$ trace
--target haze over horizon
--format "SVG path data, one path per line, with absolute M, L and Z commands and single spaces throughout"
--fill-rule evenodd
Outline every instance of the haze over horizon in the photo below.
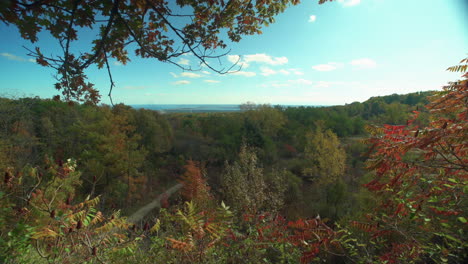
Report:
M 229 43 L 230 54 L 221 59 L 220 64 L 213 67 L 227 67 L 239 60 L 240 71 L 225 75 L 220 75 L 203 68 L 199 71 L 185 72 L 173 65 L 152 60 L 131 57 L 132 61 L 125 65 L 115 62 L 111 65 L 116 86 L 113 92 L 114 103 L 137 104 L 241 104 L 247 102 L 293 105 L 335 105 L 367 100 L 371 97 L 396 93 L 400 94 L 439 89 L 448 82 L 460 78 L 459 74 L 446 72 L 446 68 L 456 64 L 467 54 L 468 40 L 466 25 L 468 18 L 468 4 L 463 0 L 433 0 L 430 5 L 424 0 L 407 1 L 401 0 L 341 0 L 319 6 L 316 1 L 305 1 L 300 5 L 289 8 L 276 18 L 276 22 L 262 29 L 263 35 L 246 36 L 238 43 Z M 0 24 L 3 39 L 0 43 L 0 95 L 36 96 L 50 98 L 58 93 L 54 88 L 54 70 L 40 66 L 27 56 L 27 50 L 22 47 L 44 46 L 53 51 L 57 44 L 45 34 L 40 35 L 41 41 L 33 44 L 23 40 L 15 28 Z M 106 70 L 93 67 L 86 71 L 90 81 L 102 92 L 102 103 L 110 104 L 106 95 L 110 85 Z M 196 67 L 200 64 L 192 54 L 179 57 L 178 64 Z M 88 42 L 78 40 L 75 45 L 76 50 L 89 48 Z

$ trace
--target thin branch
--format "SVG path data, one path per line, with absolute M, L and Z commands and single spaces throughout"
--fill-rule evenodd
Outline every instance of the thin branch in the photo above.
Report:
M 70 83 L 69 77 L 68 73 L 71 73 L 70 68 L 69 51 L 71 39 L 71 33 L 73 29 L 73 26 L 75 18 L 75 13 L 81 0 L 75 0 L 73 4 L 73 8 L 71 12 L 70 22 L 69 23 L 68 28 L 66 32 L 65 38 L 66 42 L 64 47 L 63 43 L 63 39 L 59 39 L 60 46 L 62 47 L 64 54 L 63 62 L 61 67 L 59 68 L 63 68 L 63 73 L 62 71 L 63 78 L 67 79 L 67 83 Z M 71 89 L 70 88 L 68 84 L 66 88 L 67 89 L 67 93 L 69 94 Z
M 36 240 L 36 244 L 34 248 L 35 248 L 37 252 L 40 256 L 41 257 L 45 259 L 48 259 L 49 256 L 44 255 L 39 248 L 39 240 Z
M 158 59 L 159 55 L 155 54 L 152 50 L 149 50 L 146 46 L 142 44 L 136 34 L 130 27 L 125 19 L 119 14 L 118 14 L 121 21 L 125 26 L 134 40 L 142 50 L 149 54 Z M 173 57 L 177 57 L 183 54 L 189 53 L 188 52 L 181 51 L 180 53 L 172 54 L 166 58 L 165 57 L 165 61 L 175 65 L 185 71 L 193 71 L 195 70 L 190 67 L 185 67 L 169 59 L 169 58 Z
M 78 6 L 81 1 L 82 0 L 76 0 L 74 3 L 73 10 L 72 8 L 70 22 L 67 30 L 65 50 L 64 58 L 65 60 L 64 64 L 67 65 L 68 63 L 69 49 L 70 45 L 71 37 L 70 35 L 73 29 L 73 27 L 76 11 Z
M 108 96 L 110 100 L 112 106 L 114 106 L 114 104 L 112 98 L 112 91 L 115 86 L 115 84 L 113 80 L 109 64 L 108 62 L 107 51 L 104 49 L 105 62 L 108 74 L 109 75 L 110 85 Z
M 432 149 L 437 153 L 448 163 L 455 166 L 460 166 L 462 170 L 468 171 L 468 166 L 466 166 L 462 163 L 463 164 L 459 164 L 455 162 L 454 162 L 447 157 L 439 150 L 435 148 Z M 451 169 L 455 169 L 457 168 L 449 167 Z M 438 145 L 440 146 L 440 142 Z
M 54 194 L 48 205 L 49 211 L 49 212 L 53 211 L 50 209 L 52 208 L 52 204 L 55 200 L 60 190 L 65 183 L 63 180 L 62 183 L 58 186 L 54 192 Z
M 46 3 L 49 1 L 43 0 L 39 0 L 30 4 L 25 3 L 17 1 L 15 1 L 15 3 L 29 9 L 40 6 L 44 6 L 56 8 L 67 13 L 71 14 L 71 11 L 65 8 L 49 3 Z
M 457 159 L 460 163 L 461 164 L 465 164 L 465 160 L 464 162 L 455 152 L 452 145 L 446 147 L 448 148 L 445 148 L 441 143 L 437 144 L 444 150 L 447 152 L 448 152 Z
M 209 65 L 204 58 L 197 53 L 189 42 L 188 44 L 187 41 L 181 34 L 181 30 L 178 29 L 173 26 L 164 15 L 161 14 L 154 4 L 147 0 L 147 4 L 152 8 L 154 12 L 158 14 L 164 21 L 173 31 L 182 41 L 185 44 L 187 44 L 187 46 L 192 53 L 205 65 L 210 69 L 218 73 L 223 74 L 227 73 L 224 69 L 218 70 Z
M 15 0 L 16 4 L 21 5 L 25 7 L 29 7 L 27 8 L 38 6 L 43 5 L 46 0 L 39 0 L 37 1 L 36 1 L 30 4 L 25 3 L 17 1 L 16 2 Z
M 115 0 L 113 3 L 113 7 L 112 7 L 108 22 L 104 31 L 102 35 L 101 41 L 100 41 L 94 54 L 84 63 L 78 68 L 81 70 L 87 68 L 90 64 L 94 62 L 94 61 L 101 52 L 104 47 L 104 44 L 108 36 L 112 26 L 114 22 L 115 15 L 119 13 L 118 11 L 120 0 Z
M 194 15 L 189 15 L 175 14 L 166 14 L 167 16 L 176 17 L 188 17 L 192 18 L 196 16 Z
M 63 63 L 63 59 L 58 60 L 51 57 L 47 57 L 42 54 L 37 53 L 36 51 L 32 51 L 32 50 L 23 45 L 22 47 L 28 51 L 29 53 L 27 55 L 32 57 L 37 58 L 41 57 L 47 60 L 47 61 L 51 61 L 58 64 L 61 63 L 59 64 Z

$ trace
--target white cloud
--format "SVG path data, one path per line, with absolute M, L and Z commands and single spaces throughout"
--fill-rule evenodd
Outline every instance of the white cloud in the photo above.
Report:
M 21 61 L 25 61 L 25 59 L 21 57 L 8 53 L 0 53 L 0 55 L 8 59 L 8 60 Z
M 271 69 L 271 68 L 266 67 L 262 67 L 260 68 L 261 72 L 261 75 L 265 76 L 274 75 L 278 73 L 276 71 Z
M 189 65 L 190 63 L 191 62 L 187 59 L 181 58 L 180 59 L 177 63 L 181 65 Z
M 186 85 L 191 83 L 190 81 L 186 80 L 181 80 L 179 81 L 173 82 L 174 85 Z
M 196 78 L 202 77 L 202 75 L 196 73 L 190 72 L 182 72 L 180 75 L 181 77 Z
M 304 75 L 304 74 L 301 69 L 292 68 L 288 70 L 291 72 L 293 73 L 291 74 L 298 75 Z
M 331 71 L 336 69 L 336 67 L 332 65 L 326 64 L 318 64 L 320 65 L 316 65 L 312 67 L 314 70 L 321 71 Z
M 352 65 L 361 69 L 366 69 L 375 68 L 377 65 L 377 63 L 373 60 L 369 58 L 362 58 L 360 59 L 353 60 L 349 63 Z
M 317 17 L 315 16 L 317 15 L 311 15 L 309 18 L 308 22 L 312 23 L 315 22 Z
M 238 62 L 240 60 L 240 56 L 238 55 L 228 55 L 227 58 L 229 62 L 234 63 Z
M 315 83 L 314 86 L 314 87 L 319 88 L 326 88 L 330 87 L 331 83 L 332 84 L 331 82 L 323 81 L 319 81 Z
M 330 62 L 326 64 L 321 64 L 313 66 L 311 67 L 315 70 L 320 71 L 332 71 L 337 69 L 338 68 L 343 66 L 343 64 L 341 63 Z
M 233 75 L 237 75 L 247 77 L 252 77 L 256 75 L 256 73 L 254 72 L 240 71 L 236 71 L 238 72 L 232 72 L 229 74 Z
M 0 53 L 0 56 L 2 56 L 8 59 L 8 60 L 19 61 L 23 62 L 27 61 L 35 63 L 36 61 L 36 60 L 31 58 L 27 59 L 24 58 L 10 53 L 7 53 L 3 52 L 5 53 Z
M 339 0 L 337 1 L 343 5 L 343 6 L 348 7 L 359 5 L 361 2 L 361 0 Z
M 271 65 L 282 65 L 287 63 L 288 61 L 287 57 L 273 57 L 269 55 L 262 53 L 260 54 L 251 54 L 242 56 L 242 57 L 238 55 L 228 55 L 227 58 L 229 62 L 233 63 L 237 63 L 244 68 L 250 67 L 250 63 L 259 63 Z
M 204 80 L 204 82 L 211 83 L 218 83 L 221 81 L 213 80 Z
M 281 69 L 277 72 L 284 75 L 288 75 L 291 73 L 289 71 L 284 69 Z
M 116 66 L 123 66 L 121 65 L 123 64 L 118 61 L 113 61 L 113 65 Z
M 296 85 L 311 85 L 313 82 L 309 80 L 305 79 L 298 79 L 294 80 L 288 80 L 289 83 Z
M 260 68 L 261 72 L 261 75 L 266 76 L 274 75 L 276 74 L 289 75 L 290 73 L 290 71 L 283 69 L 278 70 L 274 70 L 268 67 L 262 67 Z
M 264 87 L 271 87 L 275 88 L 290 87 L 291 85 L 291 84 L 287 82 L 273 82 L 273 83 L 261 85 Z
M 271 65 L 282 65 L 287 63 L 288 61 L 287 57 L 274 57 L 261 53 L 261 54 L 244 55 L 244 61 L 248 63 L 253 62 L 261 63 L 265 63 Z
M 169 75 L 170 73 L 172 77 L 177 78 L 181 77 L 196 78 L 203 77 L 202 73 L 203 74 L 208 75 L 212 74 L 210 72 L 206 71 L 201 71 L 202 74 L 195 73 L 193 72 L 183 72 L 179 74 L 179 75 L 173 72 L 169 72 Z
M 248 68 L 250 65 L 246 62 L 241 60 L 241 56 L 237 55 L 228 55 L 227 58 L 230 63 L 235 64 L 237 63 L 237 65 L 242 67 L 243 68 Z

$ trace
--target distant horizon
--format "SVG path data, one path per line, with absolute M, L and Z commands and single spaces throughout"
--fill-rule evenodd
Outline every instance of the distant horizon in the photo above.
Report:
M 163 103 L 143 104 L 145 103 L 139 104 L 128 104 L 129 106 L 138 105 L 231 105 L 233 106 L 238 105 L 242 105 L 248 103 L 252 103 L 258 105 L 270 105 L 274 106 L 278 105 L 283 106 L 337 106 L 350 104 L 358 102 L 358 103 L 362 103 L 376 97 L 382 97 L 394 95 L 403 95 L 417 93 L 442 91 L 442 89 L 438 90 L 429 90 L 412 92 L 404 93 L 394 93 L 382 95 L 378 95 L 372 96 L 364 100 L 360 101 L 354 101 L 349 103 L 339 104 L 315 104 L 307 103 L 303 104 L 285 103 L 260 103 L 249 101 L 241 103 L 186 103 L 188 104 L 182 103 Z
M 163 113 L 197 113 L 220 112 L 243 112 L 242 105 L 244 104 L 133 104 L 129 106 L 135 109 L 144 109 L 162 112 Z M 312 107 L 316 108 L 325 107 L 330 107 L 332 106 L 318 105 L 290 105 L 274 104 L 276 105 L 266 104 L 271 106 L 291 107 Z
M 151 105 L 170 106 L 240 106 L 245 104 L 246 103 L 234 104 L 224 104 L 220 103 L 216 104 L 213 103 L 209 104 L 175 104 L 177 103 L 170 104 L 172 103 L 164 104 L 160 104 L 154 103 L 156 104 L 127 104 L 130 106 L 144 106 Z M 257 105 L 269 105 L 274 106 L 278 105 L 283 106 L 330 106 L 328 105 L 323 105 L 303 104 L 276 104 L 266 103 L 262 103 L 260 104 L 254 104 Z
M 240 103 L 138 103 L 132 104 L 122 103 L 125 105 L 132 106 L 148 106 L 152 105 L 165 106 L 210 106 L 208 105 L 217 106 L 223 106 L 221 105 L 230 106 L 239 106 L 248 103 L 252 103 L 256 105 L 287 106 L 308 106 L 321 107 L 342 106 L 358 102 L 358 103 L 362 103 L 372 98 L 390 96 L 395 94 L 398 95 L 403 95 L 415 93 L 434 92 L 441 91 L 442 89 L 437 90 L 431 90 L 419 91 L 403 93 L 394 93 L 382 95 L 375 95 L 361 101 L 346 102 L 342 104 L 319 104 L 305 103 L 301 104 L 287 103 L 267 103 L 259 102 L 247 101 Z M 51 97 L 44 97 L 37 95 L 31 95 L 33 94 L 25 95 L 26 94 L 21 95 L 8 93 L 4 93 L 0 92 L 0 98 L 16 99 L 23 98 L 38 98 L 43 100 L 54 99 Z M 105 102 L 104 103 L 102 99 L 97 105 L 111 105 L 109 102 Z M 116 104 L 121 104 L 119 103 L 113 103 Z

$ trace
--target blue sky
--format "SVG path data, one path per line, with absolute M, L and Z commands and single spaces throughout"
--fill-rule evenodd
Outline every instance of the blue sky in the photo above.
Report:
M 219 75 L 205 68 L 198 72 L 184 72 L 175 66 L 152 60 L 131 57 L 132 61 L 125 65 L 111 63 L 116 88 L 113 93 L 114 102 L 129 104 L 239 104 L 251 101 L 256 103 L 330 105 L 363 101 L 372 96 L 440 89 L 446 82 L 458 79 L 460 74 L 445 72 L 447 67 L 457 64 L 468 52 L 468 4 L 463 0 L 343 0 L 318 6 L 317 1 L 303 0 L 302 4 L 288 8 L 285 12 L 277 17 L 275 23 L 262 29 L 263 35 L 247 36 L 239 43 L 230 43 L 231 54 L 221 59 L 222 66 L 213 62 L 214 67 L 227 67 L 241 56 L 242 71 L 226 75 Z M 27 57 L 27 52 L 22 46 L 33 48 L 35 45 L 21 39 L 16 29 L 1 24 L 0 29 L 0 96 L 37 96 L 49 98 L 58 93 L 54 88 L 54 71 L 36 64 Z M 110 103 L 106 96 L 109 87 L 108 72 L 91 67 L 87 72 L 89 79 L 101 91 L 103 103 Z M 195 56 L 186 55 L 179 58 L 181 64 L 198 66 Z M 53 50 L 54 44 L 45 36 L 38 44 Z M 79 42 L 77 48 L 90 48 Z

